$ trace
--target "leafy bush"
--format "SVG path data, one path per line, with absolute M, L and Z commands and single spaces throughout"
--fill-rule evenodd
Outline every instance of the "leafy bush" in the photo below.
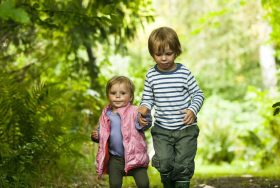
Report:
M 59 166 L 62 161 L 73 161 L 67 164 L 71 167 L 68 170 L 73 172 L 75 165 L 75 159 L 83 157 L 80 151 L 81 145 L 85 140 L 89 140 L 89 136 L 85 138 L 84 129 L 81 125 L 85 119 L 82 113 L 69 105 L 71 101 L 72 96 L 64 90 L 54 85 L 46 85 L 42 83 L 35 84 L 29 89 L 24 83 L 20 83 L 9 75 L 1 72 L 0 83 L 0 137 L 1 141 L 0 146 L 0 187 L 25 187 L 45 185 L 51 184 L 55 177 L 61 169 Z
M 257 149 L 254 155 L 253 155 L 256 161 L 259 161 L 259 163 L 262 167 L 276 163 L 280 162 L 280 117 L 278 116 L 274 116 L 272 112 L 273 111 L 271 106 L 273 99 L 269 95 L 268 91 L 262 91 L 251 86 L 248 91 L 247 102 L 248 100 L 254 110 L 253 112 L 259 116 L 261 120 L 253 130 L 255 137 L 258 137 L 259 142 L 246 142 L 247 146 Z M 251 120 L 254 121 L 254 119 Z
M 207 98 L 200 114 L 199 115 L 199 124 L 201 131 L 199 142 L 198 157 L 202 158 L 204 162 L 220 164 L 222 162 L 231 162 L 234 160 L 242 161 L 248 167 L 264 167 L 271 164 L 279 163 L 280 159 L 280 140 L 280 116 L 273 116 L 271 105 L 272 101 L 267 92 L 253 87 L 249 87 L 245 98 L 237 101 L 231 101 L 223 99 L 221 96 L 213 95 Z
M 203 108 L 199 116 L 199 125 L 201 132 L 199 138 L 199 147 L 198 149 L 199 155 L 206 162 L 214 163 L 218 164 L 222 162 L 232 162 L 235 156 L 236 140 L 237 136 L 233 133 L 236 132 L 236 128 L 234 125 L 234 120 L 237 116 L 241 110 L 239 105 L 226 100 L 219 96 L 214 95 L 206 99 Z

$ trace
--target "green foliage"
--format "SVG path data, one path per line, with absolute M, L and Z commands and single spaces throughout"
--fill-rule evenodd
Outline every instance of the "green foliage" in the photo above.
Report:
M 272 107 L 274 108 L 274 111 L 273 115 L 278 115 L 280 112 L 280 102 L 275 102 L 277 103 L 274 103 Z
M 255 75 L 261 75 L 261 71 L 258 62 L 259 44 L 256 38 L 258 38 L 256 29 L 259 21 L 258 18 L 261 12 L 260 2 L 251 0 L 241 2 L 236 0 L 222 1 L 213 1 L 209 2 L 209 6 L 204 6 L 205 1 L 199 0 L 194 3 L 190 0 L 184 1 L 177 0 L 173 5 L 177 8 L 173 16 L 167 15 L 165 19 L 177 30 L 182 43 L 183 51 L 182 55 L 178 58 L 178 62 L 185 64 L 196 76 L 206 96 L 219 95 L 226 99 L 235 100 L 242 98 L 245 96 L 248 85 L 255 85 L 262 88 L 261 77 Z M 164 7 L 168 10 L 168 6 Z
M 280 51 L 280 25 L 279 21 L 280 17 L 280 12 L 279 8 L 280 6 L 280 2 L 276 0 L 262 0 L 262 6 L 264 10 L 264 15 L 265 19 L 269 22 L 270 28 L 271 26 L 270 40 L 269 42 L 274 45 L 275 51 L 275 58 L 278 64 L 278 68 L 279 67 Z M 277 109 L 278 108 L 274 109 L 277 110 Z M 279 84 L 278 85 L 279 87 Z
M 279 117 L 273 115 L 271 106 L 272 100 L 268 93 L 269 92 L 262 91 L 253 87 L 249 87 L 248 92 L 246 99 L 247 103 L 251 106 L 255 115 L 259 117 L 259 121 L 256 121 L 256 118 L 252 118 L 254 125 L 248 130 L 246 134 L 241 134 L 244 136 L 240 136 L 241 139 L 247 147 L 247 151 L 246 153 L 247 159 L 253 161 L 258 164 L 262 167 L 273 164 L 279 164 L 280 155 L 279 157 L 280 149 L 279 144 L 280 132 L 280 121 Z
M 4 0 L 0 5 L 0 18 L 4 19 L 5 20 L 11 19 L 15 21 L 20 23 L 25 24 L 30 22 L 30 20 L 29 16 L 25 10 L 21 8 L 16 8 L 15 6 L 15 2 L 12 0 Z
M 89 139 L 84 134 L 84 129 L 80 126 L 85 120 L 82 113 L 76 111 L 64 100 L 68 97 L 66 91 L 54 85 L 49 86 L 42 83 L 35 84 L 29 89 L 23 84 L 18 82 L 11 76 L 1 72 L 0 83 L 0 114 L 1 118 L 0 123 L 0 136 L 1 140 L 0 159 L 0 183 L 1 187 L 24 187 L 38 185 L 42 183 L 47 184 L 53 178 L 52 173 L 59 168 L 59 161 L 69 159 L 81 158 L 83 156 L 79 150 L 81 143 Z M 75 167 L 74 161 L 70 166 Z
M 227 132 L 228 128 L 220 127 L 218 125 L 214 125 L 208 132 L 204 134 L 204 138 L 207 146 L 206 148 L 202 150 L 202 157 L 205 157 L 206 161 L 210 163 L 219 164 L 223 162 L 231 163 L 234 159 L 235 158 L 234 147 L 233 149 L 234 142 L 231 136 L 229 136 Z M 219 129 L 219 131 L 216 130 Z
M 126 1 L 121 0 L 107 1 L 45 0 L 41 1 L 29 0 L 25 1 L 15 0 L 0 1 L 0 23 L 1 27 L 0 34 L 0 118 L 0 187 L 66 187 L 73 182 L 82 187 L 87 185 L 76 181 L 81 180 L 87 175 L 94 179 L 94 173 L 93 165 L 96 148 L 90 145 L 90 133 L 97 122 L 102 107 L 106 101 L 103 94 L 104 84 L 107 80 L 107 75 L 99 74 L 102 68 L 110 64 L 108 56 L 114 52 L 126 52 L 126 43 L 134 37 L 139 27 L 144 23 L 153 20 L 150 0 L 138 1 L 140 0 Z
M 36 63 L 39 68 L 42 72 L 38 74 L 47 73 L 49 74 L 62 68 L 67 68 L 67 72 L 73 77 L 77 79 L 82 76 L 87 76 L 90 78 L 91 88 L 98 87 L 97 79 L 99 71 L 97 63 L 98 46 L 101 44 L 103 48 L 107 46 L 112 46 L 119 51 L 125 51 L 126 47 L 126 42 L 133 38 L 139 26 L 147 21 L 152 21 L 152 10 L 150 0 L 140 1 L 136 0 L 132 1 L 124 1 L 120 0 L 114 1 L 81 1 L 71 0 L 67 1 L 47 0 L 39 2 L 32 0 L 22 2 L 14 0 L 14 4 L 9 1 L 5 1 L 0 5 L 12 7 L 0 17 L 1 30 L 0 33 L 1 48 L 0 53 L 0 68 L 8 70 L 12 70 L 16 67 L 24 67 Z M 12 11 L 20 14 L 21 9 L 25 12 L 30 19 L 30 22 L 26 24 L 19 22 L 13 17 L 9 16 Z M 3 61 L 8 61 L 12 63 L 6 65 Z M 22 58 L 25 60 L 18 62 L 17 60 Z
M 223 162 L 234 162 L 233 160 L 242 161 L 249 168 L 263 168 L 269 165 L 279 163 L 280 156 L 279 156 L 280 120 L 278 116 L 273 116 L 271 105 L 272 101 L 267 92 L 258 89 L 254 87 L 248 87 L 246 98 L 240 101 L 229 101 L 220 96 L 214 96 L 208 97 L 204 104 L 203 108 L 199 115 L 199 126 L 201 130 L 199 141 L 198 158 L 208 161 L 207 162 L 219 164 Z
M 198 157 L 200 157 L 206 161 L 213 163 L 219 164 L 223 162 L 231 163 L 234 159 L 236 154 L 235 150 L 237 146 L 237 141 L 236 143 L 237 136 L 231 133 L 236 131 L 236 128 L 231 125 L 236 119 L 241 110 L 237 103 L 232 103 L 224 99 L 220 96 L 210 96 L 204 104 L 203 111 L 199 115 L 199 122 L 200 132 L 198 148 Z
M 279 8 L 280 6 L 280 2 L 277 0 L 262 0 L 262 5 L 265 11 L 265 14 L 266 18 L 269 22 L 272 28 L 271 38 L 274 44 L 276 44 L 278 47 L 279 49 L 280 43 L 280 36 L 279 38 L 280 30 L 280 25 L 279 21 L 280 17 L 280 12 Z

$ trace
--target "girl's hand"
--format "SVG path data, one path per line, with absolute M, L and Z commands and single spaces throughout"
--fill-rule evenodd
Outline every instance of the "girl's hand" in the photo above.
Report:
M 93 130 L 91 134 L 91 140 L 95 142 L 98 142 L 99 138 L 98 135 L 98 131 L 97 130 Z
M 196 117 L 193 111 L 192 111 L 188 109 L 187 109 L 182 112 L 186 114 L 185 115 L 183 121 L 185 125 L 189 125 L 193 123 L 195 121 Z

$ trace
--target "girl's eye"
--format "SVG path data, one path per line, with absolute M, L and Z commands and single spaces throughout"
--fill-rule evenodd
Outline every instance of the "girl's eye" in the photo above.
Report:
M 111 95 L 115 95 L 117 93 L 115 92 L 110 92 Z

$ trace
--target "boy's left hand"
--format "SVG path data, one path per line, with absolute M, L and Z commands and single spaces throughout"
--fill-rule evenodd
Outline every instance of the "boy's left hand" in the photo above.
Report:
M 183 121 L 185 125 L 188 125 L 193 123 L 196 117 L 193 111 L 192 111 L 188 109 L 187 109 L 182 112 L 186 114 L 185 115 Z
M 140 106 L 138 109 L 139 117 L 138 115 L 138 120 L 139 124 L 143 127 L 148 125 L 148 120 L 147 122 L 146 117 L 150 112 L 150 111 L 147 107 L 143 106 Z
M 143 127 L 148 125 L 148 121 L 146 119 L 143 115 L 139 113 L 138 121 L 141 126 Z

